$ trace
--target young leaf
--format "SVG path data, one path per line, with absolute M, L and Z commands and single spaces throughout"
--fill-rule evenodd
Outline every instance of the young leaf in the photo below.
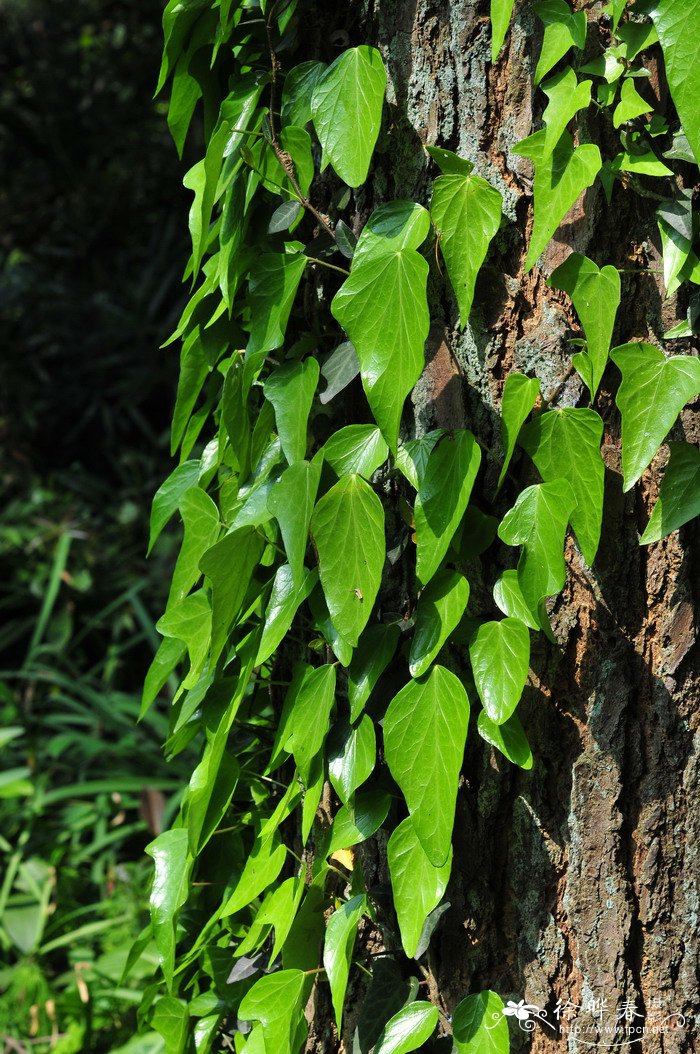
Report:
M 373 1054 L 409 1054 L 422 1046 L 433 1033 L 438 1022 L 439 1016 L 438 1008 L 430 1003 L 418 1001 L 409 1004 L 392 1017 L 385 1026 L 374 1049 Z
M 347 805 L 358 787 L 368 779 L 374 769 L 376 758 L 376 742 L 374 725 L 370 717 L 365 713 L 355 727 L 344 721 L 333 733 L 328 748 L 328 766 L 329 780 L 344 805 Z
M 613 125 L 617 129 L 623 124 L 651 111 L 654 107 L 645 101 L 637 91 L 631 78 L 627 78 L 623 81 L 620 100 L 615 109 L 613 116 Z
M 388 448 L 377 426 L 356 424 L 341 428 L 329 438 L 323 448 L 324 459 L 333 469 L 339 477 L 355 473 L 369 479 L 380 466 L 385 463 L 388 457 Z
M 149 554 L 162 530 L 177 510 L 184 495 L 190 488 L 197 485 L 200 468 L 200 460 L 191 460 L 178 465 L 158 489 L 153 499 L 150 520 L 150 531 L 148 553 Z
M 250 332 L 247 349 L 248 355 L 262 354 L 282 346 L 291 308 L 308 259 L 301 253 L 276 254 L 267 253 L 259 256 L 251 268 L 248 292 L 248 304 L 250 315 Z
M 434 183 L 430 211 L 431 218 L 438 234 L 440 248 L 446 263 L 448 274 L 458 302 L 462 328 L 467 324 L 473 299 L 476 278 L 485 258 L 489 244 L 500 227 L 502 196 L 480 176 L 452 174 L 439 176 Z
M 180 503 L 180 510 L 184 525 L 184 538 L 173 573 L 167 607 L 182 600 L 200 577 L 199 561 L 206 550 L 216 542 L 219 530 L 219 513 L 217 507 L 204 490 L 198 487 L 193 487 L 185 492 Z
M 377 682 L 394 655 L 400 634 L 397 624 L 378 624 L 369 627 L 363 634 L 348 671 L 348 698 L 350 706 L 350 717 L 353 722 L 359 717 Z
M 273 1051 L 277 1054 L 297 1054 L 296 1046 L 293 1041 L 303 1012 L 303 997 L 305 986 L 305 975 L 301 970 L 287 969 L 260 977 L 246 994 L 241 1002 L 237 1012 L 239 1020 L 260 1022 L 264 1039 L 264 1051 Z
M 452 151 L 441 147 L 431 146 L 426 146 L 426 151 L 435 162 L 442 173 L 446 175 L 458 175 L 467 176 L 474 170 L 474 164 L 468 160 L 460 157 Z
M 532 769 L 533 764 L 533 756 L 516 712 L 504 724 L 496 724 L 483 709 L 479 714 L 477 722 L 477 730 L 482 739 L 498 750 L 512 763 L 526 770 Z
M 357 645 L 359 636 L 368 620 L 378 591 L 385 557 L 384 514 L 382 503 L 366 482 L 358 475 L 344 476 L 318 503 L 311 519 L 311 532 L 318 555 L 320 579 L 331 619 L 338 633 L 353 647 Z
M 386 74 L 380 53 L 374 48 L 363 45 L 345 50 L 319 78 L 313 91 L 311 102 L 311 110 L 314 126 L 323 150 L 322 168 L 329 161 L 339 177 L 351 187 L 357 187 L 365 182 L 380 127 L 386 80 Z
M 401 789 L 411 814 L 415 832 L 432 864 L 437 867 L 443 866 L 449 857 L 459 774 L 462 762 L 469 718 L 469 701 L 462 683 L 451 673 L 442 667 L 435 665 L 423 679 L 409 682 L 394 698 L 390 704 L 384 720 L 384 740 L 386 760 L 392 775 Z
M 198 678 L 203 666 L 209 648 L 212 635 L 212 614 L 208 599 L 203 591 L 199 590 L 169 608 L 156 625 L 156 629 L 166 638 L 171 637 L 186 643 L 190 665 L 190 670 L 183 684 L 186 689 L 192 687 Z
M 266 838 L 257 838 L 243 870 L 230 897 L 222 904 L 219 917 L 224 918 L 237 912 L 248 905 L 276 879 L 284 865 L 287 849 L 280 841 L 276 832 Z
M 278 521 L 294 582 L 299 584 L 304 574 L 304 558 L 306 550 L 310 523 L 321 474 L 321 462 L 315 459 L 311 462 L 298 461 L 288 467 L 272 488 L 267 499 L 267 506 Z
M 415 627 L 409 655 L 409 669 L 412 677 L 420 677 L 426 672 L 449 636 L 460 622 L 469 598 L 469 582 L 460 574 L 453 571 L 444 571 L 437 574 L 421 593 L 415 619 Z
M 390 872 L 393 898 L 405 954 L 411 959 L 416 953 L 424 924 L 427 917 L 439 903 L 443 896 L 448 883 L 452 862 L 451 850 L 445 863 L 438 868 L 433 865 L 426 854 L 415 832 L 412 820 L 409 816 L 393 832 L 387 845 L 387 857 Z
M 331 312 L 346 332 L 358 355 L 363 385 L 373 414 L 389 446 L 395 451 L 404 401 L 420 375 L 424 364 L 424 346 L 430 324 L 426 293 L 428 270 L 427 261 L 412 248 L 383 251 L 373 248 L 359 255 L 359 242 L 350 274 L 332 301 Z
M 539 628 L 539 624 L 524 599 L 519 583 L 517 570 L 505 570 L 495 584 L 493 590 L 494 601 L 499 609 L 507 616 L 519 619 L 529 628 L 535 630 Z
M 700 109 L 697 102 L 700 97 L 700 8 L 697 3 L 689 3 L 685 0 L 657 0 L 650 13 L 659 37 L 664 58 L 665 71 L 673 100 L 689 143 L 695 156 L 696 162 L 700 164 Z
M 320 370 L 317 360 L 310 356 L 302 362 L 289 363 L 279 367 L 270 374 L 263 387 L 265 396 L 274 406 L 277 429 L 285 456 L 290 465 L 305 458 L 307 443 L 307 433 L 309 413 L 318 382 Z
M 554 595 L 562 589 L 567 578 L 563 552 L 566 530 L 576 503 L 574 492 L 568 480 L 559 479 L 552 482 L 531 486 L 522 491 L 513 507 L 499 524 L 498 535 L 507 545 L 523 545 L 518 565 L 518 581 L 524 599 L 533 615 L 537 614 L 544 598 Z
M 417 250 L 424 242 L 430 229 L 430 216 L 426 209 L 416 202 L 409 200 L 396 200 L 381 205 L 373 211 L 361 233 L 354 251 L 353 258 L 355 267 L 364 257 L 406 249 Z
M 539 381 L 535 378 L 531 378 L 519 373 L 511 373 L 506 379 L 502 401 L 502 423 L 504 458 L 498 482 L 499 489 L 506 476 L 520 430 L 532 409 L 540 392 Z
M 339 1033 L 341 1028 L 344 1002 L 353 950 L 359 922 L 367 908 L 366 896 L 362 894 L 349 900 L 333 913 L 327 923 L 323 954 L 323 963 L 330 986 L 335 1018 Z
M 210 662 L 212 666 L 218 659 L 238 615 L 254 570 L 258 564 L 265 544 L 254 526 L 247 526 L 234 531 L 210 548 L 200 560 L 200 568 L 210 581 L 212 588 L 212 632 Z
M 570 520 L 585 559 L 590 566 L 594 561 L 600 538 L 603 507 L 604 479 L 604 466 L 600 449 L 604 424 L 599 415 L 591 409 L 566 408 L 546 412 L 535 417 L 521 432 L 519 441 L 535 463 L 545 483 L 560 479 L 567 479 L 571 485 L 577 503 Z
M 284 747 L 293 754 L 304 783 L 308 785 L 311 760 L 319 753 L 328 732 L 331 711 L 335 701 L 336 671 L 334 665 L 325 665 L 311 671 L 303 680 L 298 691 L 294 693 Z
M 446 429 L 439 428 L 415 439 L 400 443 L 395 458 L 395 465 L 417 492 L 422 483 L 430 454 L 441 437 L 446 434 Z
M 145 851 L 154 859 L 155 873 L 150 898 L 150 911 L 154 937 L 160 963 L 167 986 L 171 989 L 173 981 L 177 915 L 187 900 L 192 860 L 189 856 L 187 829 L 175 828 L 164 832 L 148 845 Z
M 595 263 L 579 253 L 571 253 L 563 264 L 554 271 L 548 281 L 549 285 L 568 293 L 580 318 L 587 340 L 587 352 L 576 354 L 573 359 L 574 365 L 589 389 L 592 399 L 594 399 L 607 362 L 617 312 L 620 302 L 620 275 L 618 270 L 609 264 L 599 269 Z
M 471 432 L 459 429 L 441 438 L 429 455 L 424 477 L 418 491 L 414 508 L 417 554 L 417 576 L 423 585 L 427 584 L 439 567 L 465 511 L 481 460 L 481 451 Z
M 496 62 L 510 25 L 514 3 L 514 0 L 491 0 L 490 7 L 490 17 L 492 28 L 491 57 L 492 63 Z
M 501 725 L 510 717 L 519 702 L 528 675 L 530 652 L 529 628 L 517 618 L 506 618 L 500 621 L 494 621 L 481 624 L 470 642 L 469 651 L 475 684 L 486 713 L 496 724 Z
M 500 997 L 491 990 L 465 997 L 456 1007 L 453 1016 L 453 1033 L 457 1054 L 509 1054 L 510 1043 L 507 1019 L 504 1013 L 504 1005 Z
M 314 89 L 327 68 L 324 63 L 316 61 L 308 61 L 295 66 L 286 76 L 282 93 L 281 106 L 281 115 L 283 123 L 303 127 L 311 120 L 311 101 Z
M 514 152 L 533 158 L 535 170 L 534 185 L 534 214 L 533 227 L 525 267 L 529 271 L 535 264 L 562 221 L 581 193 L 592 184 L 602 164 L 600 152 L 597 146 L 590 144 L 583 145 L 575 148 L 568 132 L 563 132 L 551 156 L 547 158 L 542 156 L 547 130 L 542 130 L 529 137 L 525 151 L 521 142 Z
M 585 46 L 587 24 L 585 11 L 573 12 L 566 0 L 541 0 L 533 5 L 533 9 L 544 25 L 544 32 L 542 48 L 535 72 L 534 83 L 539 84 L 542 79 L 572 46 L 580 50 Z
M 296 200 L 285 201 L 276 208 L 269 221 L 267 230 L 269 234 L 273 234 L 288 230 L 294 223 L 299 215 L 301 208 L 300 202 Z
M 326 856 L 330 856 L 334 852 L 349 848 L 361 843 L 371 837 L 382 825 L 386 820 L 391 803 L 390 795 L 375 788 L 357 792 L 352 809 L 348 806 L 341 807 L 333 819 L 330 842 L 326 850 Z
M 684 405 L 700 392 L 700 360 L 689 356 L 666 357 L 659 349 L 645 343 L 633 343 L 618 347 L 611 353 L 611 357 L 622 373 L 622 381 L 616 397 L 616 402 L 622 416 L 622 464 L 625 493 L 635 484 L 650 463 Z
M 570 66 L 565 70 L 551 78 L 541 86 L 549 101 L 543 113 L 543 120 L 546 127 L 541 156 L 541 161 L 545 161 L 551 156 L 567 126 L 577 112 L 590 106 L 591 95 L 591 81 L 587 80 L 578 83 L 576 74 Z
M 640 544 L 649 544 L 659 540 L 700 514 L 700 449 L 689 443 L 669 442 L 670 457 L 661 485 L 660 493 L 649 522 L 640 540 Z

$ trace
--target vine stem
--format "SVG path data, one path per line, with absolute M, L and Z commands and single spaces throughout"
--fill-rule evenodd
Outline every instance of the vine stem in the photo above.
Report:
M 350 272 L 346 269 L 311 256 L 307 256 L 307 260 L 343 274 L 349 276 Z

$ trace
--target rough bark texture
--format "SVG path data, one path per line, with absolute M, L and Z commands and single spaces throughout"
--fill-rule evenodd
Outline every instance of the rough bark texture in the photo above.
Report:
M 532 772 L 520 772 L 479 743 L 472 727 L 457 812 L 453 875 L 446 898 L 451 906 L 433 943 L 430 971 L 448 1013 L 466 993 L 485 988 L 553 1011 L 558 999 L 579 1004 L 605 999 L 609 1010 L 631 1000 L 635 1027 L 674 1010 L 688 1017 L 684 1029 L 647 1037 L 630 1049 L 647 1054 L 681 1054 L 696 1049 L 700 1000 L 698 920 L 700 742 L 698 660 L 695 644 L 699 581 L 690 552 L 699 530 L 692 525 L 645 549 L 637 543 L 657 492 L 661 453 L 641 488 L 623 496 L 620 471 L 620 421 L 612 397 L 619 378 L 610 365 L 597 404 L 605 423 L 606 498 L 603 541 L 593 568 L 586 567 L 571 538 L 567 542 L 568 586 L 551 613 L 557 645 L 535 634 L 531 676 L 520 711 L 536 759 Z M 539 266 L 526 276 L 522 270 L 531 212 L 531 164 L 511 153 L 516 143 L 539 125 L 544 97 L 532 88 L 532 71 L 542 37 L 529 3 L 516 3 L 515 23 L 497 65 L 491 66 L 487 0 L 374 0 L 353 27 L 383 51 L 390 74 L 390 119 L 381 143 L 383 161 L 367 196 L 366 208 L 394 196 L 426 201 L 430 184 L 421 143 L 436 143 L 458 151 L 502 191 L 508 220 L 478 282 L 472 322 L 460 332 L 455 304 L 435 268 L 431 288 L 433 321 L 426 371 L 413 396 L 417 433 L 439 426 L 472 428 L 497 452 L 500 444 L 499 408 L 504 379 L 513 368 L 536 374 L 546 395 L 556 394 L 556 406 L 576 405 L 582 394 L 580 380 L 568 372 L 572 349 L 565 339 L 579 328 L 565 296 L 546 287 L 546 276 L 574 249 L 621 268 L 657 267 L 658 245 L 652 202 L 618 186 L 609 208 L 599 185 L 591 189 L 562 223 Z M 615 340 L 656 339 L 684 313 L 675 300 L 665 301 L 654 275 L 623 275 L 623 300 Z M 514 1030 L 514 1050 L 588 1050 L 584 1040 L 559 1038 L 539 1025 L 531 1034 Z M 473 612 L 494 615 L 490 590 L 502 568 L 478 561 L 470 569 Z M 616 146 L 602 119 L 592 115 L 586 135 L 610 158 Z M 698 414 L 689 407 L 676 427 L 676 437 L 698 440 Z M 486 465 L 483 499 L 493 497 L 497 463 Z M 366 872 L 386 875 L 384 860 L 366 853 Z M 651 85 L 664 108 L 667 90 L 653 67 Z M 513 469 L 524 483 L 534 481 L 525 458 Z M 497 513 L 512 505 L 516 491 L 506 487 Z M 588 1015 L 588 1043 L 600 1040 Z M 590 18 L 599 18 L 602 4 L 587 5 Z M 317 1048 L 335 1049 L 329 1038 Z
M 467 993 L 487 988 L 548 1010 L 550 1021 L 558 1000 L 580 1004 L 605 999 L 608 1014 L 627 999 L 635 1027 L 676 1011 L 686 1016 L 685 1028 L 647 1037 L 630 1049 L 647 1054 L 680 1054 L 694 1050 L 699 1033 L 700 709 L 695 617 L 700 583 L 692 552 L 699 526 L 690 525 L 645 549 L 637 543 L 658 490 L 662 452 L 641 487 L 623 496 L 620 469 L 620 421 L 613 397 L 620 377 L 610 365 L 596 404 L 604 419 L 606 478 L 603 541 L 594 568 L 587 567 L 571 538 L 567 541 L 568 585 L 551 612 L 556 645 L 534 634 L 530 678 L 520 710 L 536 762 L 525 774 L 470 736 L 456 818 L 452 877 L 446 899 L 451 905 L 432 944 L 427 991 L 438 993 L 448 1014 Z M 437 268 L 432 270 L 428 367 L 413 395 L 415 432 L 439 426 L 472 428 L 495 452 L 500 450 L 499 410 L 505 376 L 514 368 L 536 375 L 557 406 L 576 406 L 583 394 L 580 379 L 569 371 L 571 348 L 565 337 L 579 332 L 566 296 L 546 287 L 546 277 L 573 249 L 625 269 L 658 266 L 659 252 L 653 202 L 619 186 L 608 208 L 599 184 L 575 205 L 531 274 L 523 273 L 531 209 L 531 163 L 511 153 L 515 144 L 540 125 L 544 96 L 532 88 L 532 71 L 540 46 L 540 25 L 527 3 L 517 3 L 516 19 L 498 63 L 491 66 L 487 0 L 377 0 L 357 9 L 350 33 L 381 48 L 388 64 L 390 116 L 380 147 L 383 159 L 361 205 L 365 217 L 378 201 L 405 196 L 427 202 L 430 182 L 421 143 L 439 143 L 466 156 L 503 194 L 507 219 L 479 279 L 471 323 L 462 333 L 452 298 Z M 656 274 L 625 274 L 616 340 L 656 339 L 682 316 L 684 305 L 664 298 Z M 513 1049 L 537 1052 L 583 1050 L 604 1039 L 588 1014 L 583 1039 L 563 1038 L 540 1026 L 531 1033 L 513 1030 Z M 490 589 L 502 568 L 477 561 L 469 569 L 472 612 L 494 616 Z M 607 158 L 617 149 L 603 120 L 592 115 L 582 138 L 597 142 Z M 683 412 L 674 434 L 697 442 L 700 426 L 693 406 Z M 387 878 L 383 852 L 363 850 L 366 875 Z M 484 505 L 492 501 L 499 464 L 489 462 L 481 485 Z M 668 98 L 662 76 L 653 65 L 649 85 L 663 110 Z M 585 4 L 595 25 L 588 44 L 595 55 L 601 4 Z M 336 1050 L 330 1029 L 315 1039 L 316 1050 Z M 525 458 L 513 467 L 523 484 L 534 481 Z M 503 514 L 517 494 L 506 487 L 494 511 Z M 342 1049 L 352 1050 L 353 1012 L 350 1006 Z

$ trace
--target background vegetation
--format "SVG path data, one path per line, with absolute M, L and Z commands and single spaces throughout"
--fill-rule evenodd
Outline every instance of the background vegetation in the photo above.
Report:
M 159 105 L 151 99 L 162 44 L 159 6 L 121 0 L 2 0 L 0 20 L 0 312 L 4 346 L 0 366 L 0 1050 L 104 1051 L 118 1048 L 134 1034 L 140 972 L 120 983 L 125 957 L 145 918 L 144 896 L 151 868 L 142 850 L 175 806 L 180 774 L 160 759 L 166 721 L 155 708 L 136 726 L 142 682 L 156 643 L 152 620 L 162 609 L 170 574 L 168 546 L 146 563 L 147 517 L 151 495 L 169 469 L 166 434 L 175 387 L 176 359 L 155 351 L 177 318 L 181 261 L 185 260 L 186 203 L 179 188 L 181 170 Z

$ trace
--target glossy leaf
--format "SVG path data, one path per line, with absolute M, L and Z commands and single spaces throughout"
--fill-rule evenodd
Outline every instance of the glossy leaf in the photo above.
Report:
M 415 627 L 409 655 L 409 668 L 412 677 L 419 677 L 426 672 L 447 639 L 460 622 L 469 598 L 469 582 L 460 574 L 453 571 L 443 571 L 434 576 L 430 582 L 421 593 L 415 617 Z
M 534 406 L 540 392 L 539 381 L 519 373 L 510 373 L 506 379 L 501 406 L 504 459 L 498 482 L 499 489 L 505 479 L 521 428 Z
M 549 100 L 543 114 L 543 119 L 546 128 L 540 160 L 544 161 L 550 157 L 570 122 L 577 112 L 588 107 L 591 99 L 591 81 L 585 80 L 579 83 L 575 72 L 570 66 L 542 84 L 542 90 Z
M 332 301 L 331 310 L 334 317 L 345 330 L 357 353 L 360 362 L 362 382 L 373 414 L 389 446 L 395 451 L 404 402 L 424 367 L 424 345 L 430 325 L 426 294 L 428 262 L 413 249 L 404 247 L 390 252 L 378 246 L 359 256 L 359 242 L 350 274 Z
M 607 362 L 617 312 L 620 303 L 621 289 L 619 270 L 609 264 L 599 269 L 595 263 L 579 253 L 572 253 L 550 276 L 548 284 L 569 294 L 580 319 L 586 335 L 587 345 L 586 352 L 575 355 L 573 361 L 574 365 L 589 389 L 591 398 L 595 398 Z
M 290 465 L 304 459 L 307 446 L 307 430 L 309 413 L 318 382 L 320 370 L 317 360 L 310 357 L 301 362 L 289 363 L 279 367 L 269 376 L 264 385 L 264 394 L 274 407 L 277 429 L 285 456 Z
M 316 61 L 308 61 L 295 66 L 286 76 L 282 93 L 281 106 L 281 115 L 283 123 L 303 127 L 311 120 L 311 102 L 314 90 L 319 80 L 327 68 L 324 63 Z
M 408 816 L 393 832 L 388 842 L 387 853 L 395 909 L 399 923 L 403 948 L 408 957 L 412 958 L 416 953 L 425 921 L 432 910 L 438 905 L 444 894 L 450 874 L 452 862 L 452 852 L 441 867 L 433 866 L 415 832 L 412 819 Z
M 356 721 L 370 696 L 379 678 L 384 671 L 394 655 L 400 634 L 397 624 L 384 625 L 379 624 L 368 627 L 363 634 L 348 671 L 348 694 L 351 721 Z
M 510 25 L 514 3 L 514 0 L 491 0 L 490 7 L 490 16 L 492 29 L 491 56 L 492 63 L 496 62 Z
M 471 432 L 459 429 L 441 438 L 429 455 L 423 479 L 419 487 L 414 509 L 417 553 L 417 575 L 422 584 L 426 585 L 438 569 L 465 511 L 481 460 L 481 451 Z
M 168 995 L 157 1001 L 151 1020 L 152 1027 L 163 1038 L 165 1045 L 162 1049 L 165 1054 L 183 1054 L 187 1044 L 189 1028 L 189 1012 L 186 1002 Z
M 212 632 L 210 662 L 215 664 L 222 651 L 241 608 L 253 572 L 258 563 L 264 547 L 264 543 L 254 527 L 249 526 L 233 531 L 209 549 L 200 560 L 200 568 L 212 584 Z
M 304 559 L 308 542 L 309 528 L 316 498 L 321 472 L 321 463 L 315 459 L 311 462 L 300 460 L 288 467 L 272 488 L 267 499 L 267 506 L 278 521 L 294 582 L 300 583 L 304 575 Z
M 428 211 L 418 203 L 410 200 L 395 200 L 379 206 L 373 211 L 362 230 L 353 254 L 354 267 L 365 258 L 370 258 L 382 253 L 395 252 L 402 249 L 418 250 L 425 240 L 430 230 L 430 217 Z
M 359 922 L 367 908 L 366 896 L 362 894 L 353 898 L 332 914 L 327 923 L 323 954 L 323 963 L 330 986 L 335 1018 L 339 1033 L 342 1025 L 343 1008 L 353 950 Z
M 645 343 L 634 343 L 618 347 L 611 353 L 611 357 L 622 373 L 622 381 L 616 397 L 616 402 L 622 416 L 622 466 L 624 481 L 624 491 L 628 491 L 640 477 L 653 458 L 685 404 L 700 392 L 700 360 L 689 356 L 666 357 L 659 349 Z
M 447 432 L 441 428 L 433 430 L 413 440 L 409 440 L 400 443 L 395 458 L 395 465 L 414 488 L 418 490 L 424 478 L 430 454 L 441 437 Z
M 571 485 L 576 501 L 570 520 L 585 559 L 590 566 L 593 562 L 599 545 L 603 512 L 604 466 L 600 450 L 603 430 L 603 421 L 595 411 L 582 408 L 567 408 L 560 410 L 552 410 L 537 416 L 522 430 L 519 441 L 532 458 L 545 483 L 565 478 Z
M 512 714 L 520 700 L 529 670 L 530 644 L 528 627 L 517 618 L 506 618 L 499 621 L 486 622 L 480 625 L 470 642 L 469 649 L 472 670 L 477 691 L 487 714 L 497 724 L 503 724 Z
M 321 367 L 321 374 L 326 382 L 326 386 L 319 396 L 319 401 L 324 405 L 328 403 L 351 383 L 360 372 L 360 365 L 354 348 L 350 342 L 346 341 L 340 345 L 330 354 Z
M 328 766 L 329 780 L 343 803 L 347 805 L 358 787 L 367 780 L 374 770 L 376 759 L 376 741 L 374 725 L 370 717 L 365 714 L 355 726 L 345 723 L 341 725 L 335 730 L 328 748 Z
M 200 467 L 200 461 L 191 459 L 177 466 L 170 475 L 158 489 L 153 499 L 150 520 L 150 530 L 148 552 L 149 554 L 162 530 L 177 510 L 185 493 L 191 488 L 197 485 Z
M 700 164 L 700 109 L 697 104 L 700 97 L 700 4 L 695 0 L 656 0 L 650 11 L 663 51 L 665 70 L 672 97 L 689 143 L 695 156 L 696 162 Z
M 319 78 L 313 91 L 311 102 L 311 110 L 314 126 L 323 150 L 322 166 L 329 162 L 339 177 L 351 187 L 357 187 L 365 182 L 380 127 L 386 82 L 386 74 L 380 53 L 374 48 L 363 45 L 344 51 Z
M 505 570 L 494 585 L 493 594 L 494 600 L 498 608 L 507 616 L 517 618 L 531 629 L 535 630 L 539 628 L 538 623 L 529 608 L 522 594 L 518 578 L 518 570 Z
M 287 969 L 260 977 L 243 998 L 238 1009 L 238 1016 L 240 1020 L 261 1022 L 265 1051 L 274 1051 L 278 1054 L 298 1054 L 293 1041 L 303 1012 L 303 995 L 305 987 L 305 976 L 301 970 Z
M 342 478 L 318 503 L 312 516 L 311 531 L 318 557 L 320 578 L 332 622 L 340 635 L 353 647 L 357 645 L 359 636 L 368 620 L 378 591 L 385 557 L 384 512 L 382 504 L 369 485 L 357 474 Z
M 504 1013 L 504 1005 L 502 999 L 493 991 L 486 991 L 470 995 L 461 1001 L 455 1009 L 452 1020 L 455 1045 L 457 1054 L 509 1054 L 510 1042 L 507 1018 Z
M 448 274 L 458 302 L 462 328 L 467 324 L 472 304 L 477 274 L 483 263 L 491 241 L 499 229 L 501 216 L 501 195 L 480 176 L 452 174 L 438 177 L 433 186 L 430 214 L 438 235 L 440 249 L 445 260 Z
M 502 724 L 498 724 L 489 717 L 484 709 L 479 714 L 477 724 L 478 733 L 485 741 L 498 750 L 512 763 L 526 770 L 532 769 L 533 764 L 533 756 L 521 724 L 516 713 L 512 714 L 510 718 Z
M 380 466 L 386 462 L 389 451 L 379 429 L 372 425 L 357 424 L 341 428 L 328 439 L 323 448 L 324 459 L 333 469 L 339 477 L 355 473 L 369 479 Z
M 633 80 L 629 78 L 623 81 L 620 98 L 613 115 L 613 126 L 618 129 L 621 125 L 653 110 L 653 106 L 641 97 L 635 87 Z
M 248 295 L 248 302 L 250 313 L 250 332 L 247 349 L 249 355 L 266 353 L 283 345 L 288 319 L 296 293 L 307 263 L 307 258 L 302 254 L 275 254 L 269 253 L 260 255 L 251 268 Z
M 425 149 L 442 173 L 446 175 L 450 175 L 454 174 L 467 176 L 474 170 L 474 164 L 470 161 L 445 148 L 429 145 Z
M 409 682 L 394 698 L 390 704 L 384 720 L 384 740 L 386 760 L 392 775 L 402 791 L 411 815 L 415 832 L 432 864 L 437 867 L 443 866 L 449 857 L 459 774 L 462 762 L 469 718 L 469 701 L 463 685 L 451 672 L 435 665 L 423 679 Z
M 204 490 L 198 487 L 192 487 L 185 492 L 179 506 L 184 525 L 184 538 L 172 576 L 168 605 L 181 601 L 200 577 L 199 562 L 204 553 L 215 543 L 219 532 L 219 513 L 217 507 Z
M 391 803 L 391 795 L 375 788 L 357 791 L 352 808 L 346 805 L 339 809 L 333 820 L 330 842 L 325 855 L 330 855 L 334 852 L 352 847 L 370 838 L 382 825 L 387 817 Z
M 292 696 L 289 720 L 286 728 L 285 748 L 293 754 L 304 782 L 308 783 L 311 762 L 321 749 L 328 731 L 331 711 L 335 701 L 336 675 L 335 665 L 324 665 L 309 672 Z
M 543 42 L 534 77 L 534 83 L 538 84 L 547 73 L 572 47 L 582 50 L 585 44 L 587 25 L 585 11 L 573 12 L 566 0 L 541 0 L 531 6 L 544 25 Z
M 439 1019 L 438 1008 L 430 1003 L 418 1001 L 409 1004 L 392 1017 L 385 1026 L 374 1049 L 373 1054 L 409 1054 L 422 1046 L 434 1031 Z
M 212 634 L 212 612 L 205 593 L 201 590 L 186 597 L 181 601 L 171 606 L 156 624 L 156 629 L 164 636 L 174 638 L 186 644 L 190 663 L 190 670 L 183 684 L 185 688 L 191 688 L 198 678 L 209 650 Z
M 295 615 L 301 604 L 308 597 L 318 578 L 316 570 L 306 571 L 302 577 L 301 584 L 297 586 L 289 564 L 282 564 L 276 571 L 271 593 L 264 617 L 264 627 L 255 662 L 256 666 L 263 664 L 272 656 L 290 628 Z
M 659 496 L 646 529 L 640 539 L 640 544 L 649 544 L 659 540 L 700 514 L 700 449 L 689 443 L 670 442 L 669 446 L 670 450 L 670 459 L 664 473 Z
M 279 836 L 275 833 L 265 838 L 257 838 L 251 852 L 246 861 L 244 869 L 237 882 L 233 891 L 221 908 L 220 915 L 224 918 L 235 913 L 245 907 L 265 890 L 278 876 L 284 864 L 287 853 L 286 847 L 280 843 Z
M 513 507 L 502 520 L 498 530 L 501 540 L 510 545 L 523 545 L 518 565 L 518 580 L 524 599 L 533 615 L 537 615 L 541 602 L 547 597 L 557 594 L 565 585 L 566 573 L 563 551 L 566 529 L 576 504 L 574 492 L 568 480 L 560 479 L 552 482 L 531 486 L 522 491 Z
M 174 970 L 177 916 L 187 899 L 192 861 L 189 855 L 187 830 L 182 827 L 163 832 L 146 847 L 146 852 L 153 858 L 155 870 L 149 905 L 154 938 L 162 971 L 168 988 L 172 987 Z

